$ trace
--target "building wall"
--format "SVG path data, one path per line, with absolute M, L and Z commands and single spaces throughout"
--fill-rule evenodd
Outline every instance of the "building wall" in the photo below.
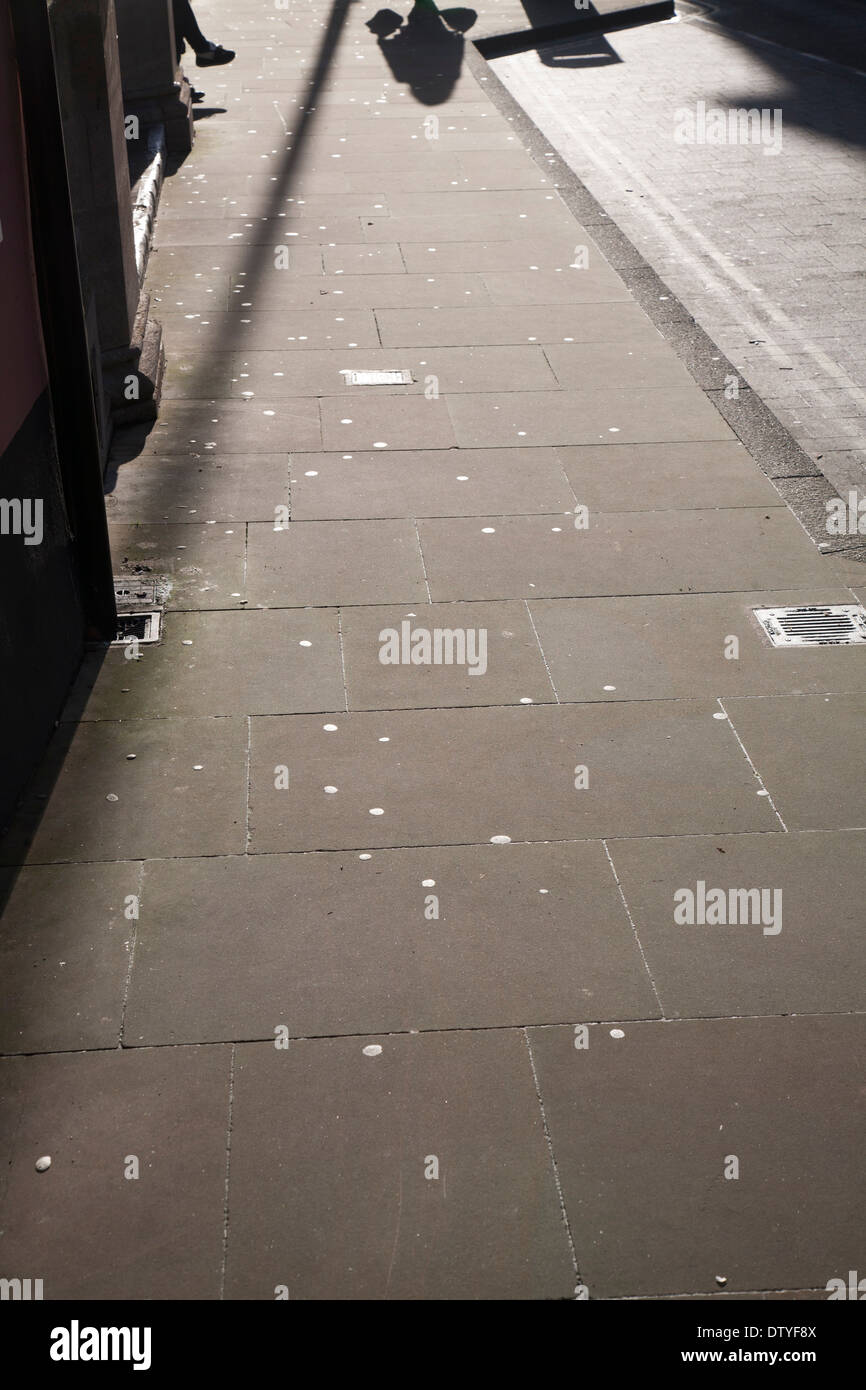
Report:
M 0 349 L 0 532 L 0 598 L 0 826 L 5 824 L 52 731 L 83 650 L 83 624 L 55 443 L 32 250 L 25 143 L 8 0 L 0 0 Z M 14 533 L 16 505 L 28 503 L 34 521 L 41 505 L 42 533 L 40 541 Z

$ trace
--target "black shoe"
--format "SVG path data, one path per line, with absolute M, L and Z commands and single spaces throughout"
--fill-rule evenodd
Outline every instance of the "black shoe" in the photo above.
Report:
M 221 65 L 231 62 L 236 56 L 235 51 L 229 50 L 219 45 L 211 43 L 208 49 L 196 54 L 196 65 L 201 67 Z

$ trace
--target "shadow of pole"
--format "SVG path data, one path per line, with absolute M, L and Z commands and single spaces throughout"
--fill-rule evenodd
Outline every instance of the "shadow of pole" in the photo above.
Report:
M 316 63 L 300 104 L 300 117 L 292 134 L 292 142 L 282 163 L 266 208 L 258 213 L 258 221 L 276 219 L 278 212 L 285 211 L 284 205 L 315 120 L 316 106 L 338 46 L 350 7 L 356 0 L 334 0 L 317 56 Z M 254 292 L 248 297 L 253 298 L 265 273 L 273 264 L 273 246 L 267 243 L 254 243 L 249 246 L 250 262 L 245 280 L 245 289 Z M 210 346 L 211 352 L 230 352 L 239 347 L 240 315 L 229 312 L 223 330 Z M 193 371 L 189 380 L 193 388 L 196 381 L 197 371 Z M 202 363 L 207 361 L 207 349 L 202 352 Z
M 274 220 L 275 241 L 280 242 L 278 213 L 285 211 L 285 202 L 306 146 L 315 117 L 317 100 L 325 83 L 340 40 L 350 7 L 357 0 L 334 0 L 318 51 L 315 66 L 300 101 L 300 117 L 291 136 L 292 143 L 282 161 L 266 206 L 258 211 L 256 219 L 259 223 Z M 211 392 L 197 390 L 211 354 L 237 352 L 249 345 L 241 341 L 242 315 L 229 310 L 219 333 L 206 346 L 202 344 L 194 369 L 186 378 L 188 399 L 211 400 Z M 106 493 L 113 491 L 118 468 L 139 455 L 154 422 L 149 422 L 144 426 L 134 426 L 124 432 L 112 449 L 105 480 Z M 249 260 L 244 286 L 252 298 L 273 263 L 274 247 L 270 242 L 248 242 Z

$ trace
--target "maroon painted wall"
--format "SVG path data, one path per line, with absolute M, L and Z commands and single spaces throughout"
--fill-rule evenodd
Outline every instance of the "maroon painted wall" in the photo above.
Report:
M 0 456 L 5 451 L 47 384 L 34 269 L 32 261 L 26 177 L 17 75 L 9 14 L 5 2 L 0 7 L 0 222 L 3 228 L 0 243 L 0 351 L 3 365 L 0 389 Z
M 57 452 L 43 339 L 39 297 L 34 276 L 32 231 L 29 210 L 27 153 L 8 0 L 0 0 L 0 327 L 0 500 L 38 500 L 42 508 L 42 534 L 39 543 L 25 543 L 24 536 L 0 525 L 0 831 L 4 827 L 47 745 L 83 652 L 83 617 Z

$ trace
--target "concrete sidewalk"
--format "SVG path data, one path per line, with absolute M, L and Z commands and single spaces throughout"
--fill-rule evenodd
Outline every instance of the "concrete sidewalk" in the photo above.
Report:
M 649 24 L 611 35 L 601 62 L 598 41 L 575 40 L 492 63 L 494 71 L 609 215 L 730 360 L 735 371 L 763 400 L 842 497 L 852 488 L 866 495 L 866 244 L 866 162 L 863 155 L 866 41 L 863 9 L 840 0 L 822 6 L 822 26 L 814 25 L 814 8 L 798 0 L 744 7 L 743 27 L 773 25 L 769 41 L 742 32 L 731 0 L 721 4 L 680 4 L 677 23 Z M 704 102 L 704 110 L 763 109 L 778 142 L 766 152 L 733 144 L 676 142 L 675 125 Z M 836 62 L 798 52 L 807 29 L 818 52 L 830 51 Z
M 561 200 L 447 35 L 391 51 L 364 27 L 374 8 L 294 0 L 286 11 L 237 0 L 228 19 L 216 3 L 200 6 L 204 32 L 239 51 L 234 65 L 197 74 L 206 93 L 193 154 L 165 186 L 148 277 L 165 330 L 168 365 L 161 417 L 145 442 L 119 443 L 108 503 L 117 571 L 171 583 L 161 645 L 92 656 L 6 852 L 11 892 L 4 922 L 2 1275 L 44 1278 L 46 1298 L 227 1299 L 519 1299 L 826 1296 L 826 1281 L 862 1266 L 864 973 L 866 646 L 773 649 L 754 620 L 755 607 L 857 602 L 862 566 L 820 553 Z M 726 926 L 678 923 L 675 894 L 767 889 L 776 915 Z M 409 371 L 405 385 L 347 385 L 347 370 Z M 435 662 L 437 629 L 466 644 L 464 664 Z M 306 89 L 324 34 L 336 42 L 314 102 Z M 477 32 L 513 27 L 486 5 Z

